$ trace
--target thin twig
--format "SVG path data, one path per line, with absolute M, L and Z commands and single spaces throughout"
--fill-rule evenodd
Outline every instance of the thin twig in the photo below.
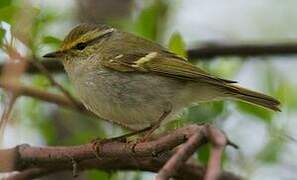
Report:
M 78 108 L 80 108 L 80 103 L 78 103 L 76 99 L 61 85 L 56 81 L 54 79 L 50 73 L 40 61 L 38 61 L 34 60 L 36 61 L 31 61 L 31 63 L 35 66 L 47 77 L 51 84 L 59 89 L 65 96 L 71 100 L 74 105 Z
M 3 49 L 9 57 L 9 63 L 6 63 L 4 67 L 3 68 L 3 74 L 2 72 L 0 81 L 3 82 L 10 82 L 19 83 L 19 80 L 25 71 L 27 63 L 25 63 L 27 62 L 22 60 L 20 53 L 16 51 L 12 44 L 8 44 L 6 41 L 3 45 Z M 15 91 L 7 93 L 7 98 L 1 120 L 0 125 L 0 137 L 2 137 L 4 130 L 5 126 L 7 123 L 14 104 L 19 94 L 18 89 L 15 89 Z
M 6 102 L 5 103 L 3 112 L 1 117 L 0 124 L 0 137 L 2 137 L 4 132 L 4 129 L 6 125 L 9 120 L 9 117 L 16 100 L 18 96 L 18 95 L 19 94 L 15 93 L 8 92 L 8 94 L 6 98 Z

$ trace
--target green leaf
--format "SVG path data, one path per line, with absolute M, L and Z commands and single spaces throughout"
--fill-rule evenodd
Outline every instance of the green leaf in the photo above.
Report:
M 0 9 L 7 6 L 11 5 L 12 1 L 13 0 L 1 0 L 0 3 Z
M 156 0 L 156 1 L 147 7 L 143 9 L 134 24 L 134 30 L 136 33 L 141 35 L 147 38 L 152 40 L 156 40 L 157 38 L 158 32 L 159 34 L 158 30 L 163 29 L 159 27 L 162 25 L 161 21 L 162 21 L 167 11 L 167 4 L 160 0 Z
M 168 48 L 173 52 L 183 57 L 187 57 L 186 48 L 185 44 L 180 34 L 181 33 L 175 32 L 171 37 L 169 41 L 169 43 Z
M 44 44 L 54 45 L 55 46 L 59 46 L 60 45 L 62 41 L 59 39 L 55 37 L 51 36 L 45 36 L 42 41 Z
M 0 27 L 0 48 L 3 42 L 4 36 L 5 38 L 5 33 L 6 33 L 5 29 L 4 29 Z

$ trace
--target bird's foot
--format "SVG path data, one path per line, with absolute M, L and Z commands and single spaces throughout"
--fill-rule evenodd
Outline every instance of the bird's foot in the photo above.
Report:
M 94 139 L 91 141 L 92 147 L 93 152 L 95 156 L 99 159 L 100 159 L 100 148 L 101 148 L 103 144 L 109 143 L 116 142 L 126 143 L 127 142 L 127 138 L 129 134 L 127 134 L 122 136 L 121 136 L 108 139 L 102 138 L 98 138 Z
M 139 134 L 140 134 L 147 131 L 151 129 L 151 127 L 149 127 L 141 130 L 137 131 L 122 135 L 122 136 L 115 137 L 107 139 L 101 138 L 97 138 L 91 141 L 93 151 L 96 157 L 99 159 L 100 149 L 101 145 L 107 143 L 116 142 L 127 143 L 128 141 L 127 139 L 132 136 Z M 141 140 L 137 140 L 135 144 L 136 144 Z M 141 141 L 141 142 L 145 142 L 143 141 Z

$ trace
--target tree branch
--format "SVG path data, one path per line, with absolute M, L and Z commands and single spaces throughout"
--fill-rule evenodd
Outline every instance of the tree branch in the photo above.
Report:
M 89 143 L 84 145 L 64 147 L 32 147 L 28 145 L 21 145 L 14 148 L 0 150 L 0 172 L 7 172 L 18 171 L 20 172 L 9 177 L 13 179 L 20 178 L 39 177 L 51 173 L 62 171 L 75 169 L 80 171 L 89 169 L 114 170 L 133 170 L 137 169 L 145 171 L 158 172 L 169 159 L 174 156 L 174 148 L 185 142 L 193 136 L 193 135 L 198 133 L 199 138 L 203 139 L 207 138 L 205 126 L 189 125 L 189 126 L 177 129 L 169 134 L 163 135 L 156 139 L 151 141 L 134 144 L 116 141 L 102 141 L 99 145 L 98 158 L 94 153 L 93 143 Z M 172 172 L 172 177 L 183 179 L 203 179 L 205 171 L 205 168 L 192 163 L 187 162 Z M 219 175 L 220 179 L 231 180 L 238 180 L 240 178 L 230 173 L 222 172 Z M 205 141 L 199 141 L 200 145 Z
M 236 56 L 240 57 L 253 56 L 262 56 L 283 55 L 297 55 L 297 44 L 295 43 L 263 44 L 237 44 L 231 45 L 217 44 L 213 44 L 209 43 L 211 44 L 206 45 L 196 48 L 188 50 L 188 55 L 189 59 L 204 58 L 212 58 L 218 56 Z

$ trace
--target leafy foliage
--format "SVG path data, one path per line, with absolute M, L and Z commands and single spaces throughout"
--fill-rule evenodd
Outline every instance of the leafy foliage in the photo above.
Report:
M 1 8 L 11 5 L 12 1 L 13 0 L 2 0 L 0 3 L 0 8 Z
M 57 47 L 61 44 L 61 40 L 55 37 L 51 36 L 45 36 L 45 38 L 44 36 L 42 41 L 44 44 L 48 44 L 51 45 L 55 47 Z

